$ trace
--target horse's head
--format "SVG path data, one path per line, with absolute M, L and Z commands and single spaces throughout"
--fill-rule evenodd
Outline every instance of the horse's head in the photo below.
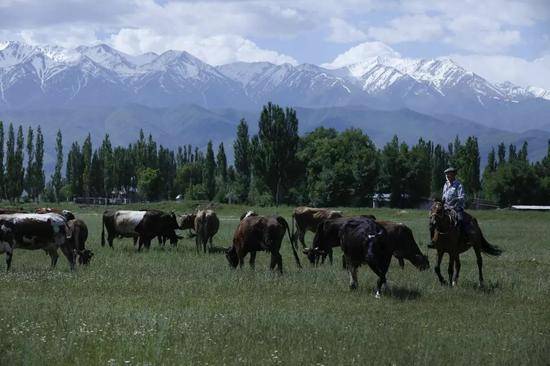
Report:
M 432 244 L 433 243 L 438 240 L 436 239 L 437 231 L 440 231 L 440 227 L 444 218 L 445 209 L 444 208 L 444 202 L 439 199 L 434 199 L 430 210 L 429 219 L 429 226 L 431 237 Z

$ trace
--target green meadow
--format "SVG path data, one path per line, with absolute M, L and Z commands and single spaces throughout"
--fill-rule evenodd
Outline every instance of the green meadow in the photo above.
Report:
M 42 251 L 15 250 L 11 272 L 6 273 L 3 255 L 0 264 L 0 365 L 212 365 L 235 364 L 262 365 L 280 364 L 291 365 L 409 365 L 413 364 L 478 365 L 550 365 L 550 213 L 501 210 L 472 212 L 478 219 L 488 241 L 505 249 L 498 258 L 484 256 L 485 289 L 477 287 L 477 268 L 473 250 L 461 255 L 462 268 L 457 288 L 440 286 L 433 271 L 435 251 L 429 250 L 431 269 L 420 273 L 408 261 L 402 271 L 393 260 L 388 275 L 389 290 L 379 300 L 372 296 L 377 277 L 365 266 L 359 270 L 359 290 L 351 292 L 348 287 L 348 274 L 341 268 L 339 248 L 335 252 L 335 263 L 313 268 L 302 255 L 303 270 L 298 270 L 291 253 L 288 237 L 283 243 L 283 275 L 268 271 L 269 255 L 258 253 L 255 271 L 246 266 L 241 270 L 230 270 L 223 253 L 196 254 L 194 239 L 180 240 L 178 246 L 160 248 L 155 239 L 150 250 L 138 253 L 129 239 L 115 240 L 114 249 L 100 246 L 102 207 L 80 207 L 69 204 L 69 208 L 87 223 L 90 233 L 87 245 L 95 254 L 90 265 L 71 272 L 66 260 L 61 254 L 56 269 L 49 269 L 50 258 Z M 371 213 L 378 218 L 403 222 L 411 227 L 422 251 L 427 251 L 428 231 L 428 212 L 421 210 L 368 209 L 341 208 L 346 214 Z M 229 247 L 240 214 L 251 207 L 220 204 L 216 209 L 222 224 L 213 244 L 220 247 Z M 184 213 L 192 210 L 195 204 L 165 202 L 146 206 Z M 290 222 L 291 207 L 254 208 L 261 214 L 280 213 Z M 446 275 L 448 262 L 445 256 L 441 271 Z M 307 233 L 306 242 L 310 243 L 314 235 Z

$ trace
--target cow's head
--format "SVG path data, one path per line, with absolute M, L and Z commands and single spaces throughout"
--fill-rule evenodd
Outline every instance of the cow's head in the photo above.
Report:
M 225 252 L 225 255 L 231 267 L 236 268 L 239 262 L 237 252 L 235 247 L 234 246 L 230 246 Z
M 89 264 L 89 263 L 94 255 L 94 254 L 91 250 L 87 249 L 85 249 L 83 250 L 78 252 L 78 261 L 81 265 L 85 265 Z
M 245 218 L 252 216 L 258 216 L 258 215 L 255 211 L 251 210 L 250 210 L 246 212 L 241 215 L 240 220 L 241 221 Z
M 179 229 L 183 230 L 188 229 L 193 229 L 196 216 L 197 215 L 193 213 L 191 214 L 185 214 L 180 216 L 179 219 Z
M 0 226 L 0 242 L 8 244 L 12 244 L 14 239 L 13 230 L 9 227 L 4 224 Z
M 429 262 L 428 256 L 421 254 L 415 254 L 411 259 L 411 263 L 421 271 L 428 269 L 430 267 Z
M 319 256 L 323 256 L 327 254 L 323 249 L 322 251 L 319 247 L 316 247 L 312 248 L 306 248 L 301 252 L 306 255 L 308 259 L 311 264 L 316 264 L 317 260 Z

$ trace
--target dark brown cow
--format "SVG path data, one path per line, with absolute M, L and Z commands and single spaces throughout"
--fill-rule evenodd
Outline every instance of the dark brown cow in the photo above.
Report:
M 305 243 L 305 235 L 307 231 L 315 233 L 319 224 L 325 220 L 330 219 L 338 218 L 343 216 L 342 212 L 323 208 L 298 207 L 294 209 L 292 216 L 292 225 L 293 237 L 294 239 L 298 238 L 303 248 L 306 248 Z M 296 231 L 294 231 L 294 223 L 296 227 Z
M 43 249 L 51 256 L 51 267 L 55 267 L 58 257 L 57 249 L 60 248 L 70 264 L 70 268 L 74 270 L 75 260 L 75 249 L 70 241 L 71 237 L 71 232 L 64 217 L 55 213 L 38 214 L 32 213 L 16 213 L 12 214 L 4 214 L 0 215 L 0 253 L 5 253 L 7 268 L 9 270 L 11 266 L 13 251 L 16 248 L 31 250 Z
M 287 235 L 288 234 L 294 257 L 299 268 L 302 268 L 288 224 L 284 218 L 280 216 L 273 216 L 269 217 L 254 215 L 250 215 L 241 220 L 234 234 L 233 240 L 233 244 L 226 252 L 226 257 L 229 263 L 232 267 L 243 266 L 246 255 L 250 252 L 250 266 L 254 269 L 256 254 L 257 251 L 268 251 L 271 255 L 270 269 L 277 267 L 281 274 L 283 271 L 282 257 L 280 253 L 281 244 L 286 231 Z
M 66 222 L 71 232 L 71 237 L 69 240 L 76 253 L 78 257 L 78 262 L 84 265 L 89 263 L 94 254 L 91 250 L 85 248 L 85 244 L 87 240 L 88 236 L 88 230 L 87 226 L 83 220 L 77 219 L 73 219 Z
M 211 251 L 213 247 L 212 239 L 214 235 L 218 232 L 219 226 L 219 220 L 216 214 L 213 210 L 202 210 L 197 212 L 194 223 L 194 227 L 196 235 L 196 248 L 198 253 L 200 251 L 200 247 L 202 244 L 205 254 L 207 250 L 206 248 L 209 241 Z
M 339 234 L 341 247 L 345 257 L 348 270 L 350 277 L 350 289 L 355 290 L 358 284 L 357 277 L 357 268 L 363 264 L 367 264 L 378 277 L 376 289 L 376 297 L 379 298 L 382 286 L 386 284 L 386 274 L 393 254 L 397 252 L 404 258 L 408 260 L 420 270 L 424 270 L 428 268 L 429 264 L 427 256 L 423 255 L 412 237 L 412 233 L 403 225 L 395 231 L 404 230 L 399 236 L 403 236 L 408 238 L 408 240 L 402 241 L 396 241 L 390 240 L 386 231 L 383 226 L 372 220 L 366 218 L 356 219 L 348 220 L 342 227 Z
M 152 238 L 158 237 L 169 238 L 172 244 L 176 245 L 177 241 L 180 237 L 176 235 L 175 230 L 178 229 L 178 224 L 174 213 L 167 213 L 157 210 L 149 210 L 135 211 L 122 210 L 118 211 L 105 211 L 103 215 L 102 236 L 102 246 L 105 246 L 105 228 L 107 231 L 107 240 L 111 249 L 113 246 L 113 241 L 115 237 L 130 237 L 134 239 L 134 245 L 139 238 L 138 252 L 144 246 L 149 249 Z
M 341 246 L 340 245 L 339 233 L 342 226 L 349 220 L 356 218 L 358 219 L 363 218 L 367 218 L 372 220 L 376 220 L 375 216 L 371 215 L 360 215 L 362 216 L 350 217 L 343 217 L 324 220 L 319 224 L 313 240 L 311 248 L 306 248 L 302 251 L 308 258 L 311 264 L 318 265 L 319 263 L 320 258 L 323 264 L 328 254 L 330 264 L 333 264 L 333 248 Z M 343 263 L 344 269 L 345 267 L 345 263 Z

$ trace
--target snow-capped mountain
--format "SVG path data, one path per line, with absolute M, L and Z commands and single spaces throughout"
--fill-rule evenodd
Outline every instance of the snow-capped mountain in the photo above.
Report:
M 195 104 L 207 108 L 236 108 L 254 110 L 269 101 L 287 105 L 318 108 L 335 106 L 362 105 L 384 109 L 406 108 L 433 115 L 452 115 L 507 129 L 534 128 L 546 124 L 550 115 L 550 91 L 533 87 L 522 87 L 507 83 L 495 84 L 447 59 L 414 59 L 383 57 L 373 57 L 345 67 L 330 69 L 310 64 L 294 65 L 287 64 L 277 65 L 265 62 L 235 63 L 214 67 L 184 51 L 167 51 L 161 54 L 130 55 L 103 44 L 70 49 L 54 46 L 34 46 L 12 41 L 0 43 L 0 110 L 39 108 L 69 108 L 81 106 L 117 106 L 133 103 L 154 107 L 168 107 L 186 104 Z

